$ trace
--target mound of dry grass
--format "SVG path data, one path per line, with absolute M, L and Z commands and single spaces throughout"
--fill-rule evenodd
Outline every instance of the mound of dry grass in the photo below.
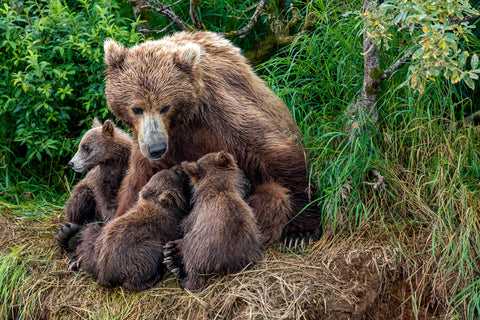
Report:
M 194 293 L 180 289 L 177 281 L 168 273 L 162 282 L 150 290 L 137 293 L 127 292 L 121 288 L 109 289 L 101 287 L 90 276 L 67 271 L 67 255 L 56 246 L 53 236 L 58 223 L 58 212 L 52 212 L 50 219 L 42 221 L 22 220 L 0 215 L 0 265 L 12 264 L 19 270 L 23 270 L 20 281 L 3 289 L 7 315 L 12 319 L 377 319 L 414 318 L 414 312 L 426 319 L 444 318 L 446 303 L 441 297 L 433 297 L 431 288 L 421 287 L 421 276 L 407 266 L 421 263 L 421 257 L 406 259 L 401 251 L 395 248 L 390 241 L 375 230 L 355 234 L 347 238 L 327 234 L 312 247 L 300 252 L 282 252 L 281 246 L 273 246 L 267 252 L 263 263 L 237 274 L 214 278 L 203 291 Z M 415 295 L 421 295 L 420 299 L 413 299 Z

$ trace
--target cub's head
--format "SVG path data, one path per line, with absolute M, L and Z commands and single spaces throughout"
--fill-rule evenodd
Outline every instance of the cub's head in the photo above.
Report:
M 115 126 L 112 121 L 106 120 L 102 125 L 96 117 L 93 122 L 92 128 L 85 133 L 81 140 L 76 153 L 72 159 L 68 163 L 74 171 L 82 173 L 88 171 L 92 168 L 116 156 L 112 151 L 112 145 L 115 133 Z
M 117 118 L 127 124 L 138 141 L 142 155 L 152 160 L 159 160 L 169 150 L 169 132 L 194 118 L 198 112 L 199 98 L 202 92 L 203 85 L 201 74 L 200 60 L 202 50 L 198 44 L 188 41 L 174 41 L 167 37 L 161 40 L 149 41 L 135 47 L 128 49 L 111 40 L 106 41 L 104 45 L 105 55 L 105 61 L 107 65 L 106 94 L 108 105 Z
M 182 162 L 182 167 L 184 171 L 189 177 L 192 184 L 197 186 L 205 182 L 206 185 L 214 185 L 220 189 L 229 189 L 233 187 L 244 192 L 248 192 L 250 188 L 250 184 L 244 173 L 237 165 L 232 155 L 224 150 L 216 153 L 210 153 L 205 155 L 196 162 Z
M 187 202 L 188 192 L 185 191 L 185 175 L 179 166 L 175 166 L 170 169 L 166 169 L 159 172 L 152 176 L 148 183 L 144 186 L 140 192 L 140 199 L 146 201 L 166 207 L 184 208 Z

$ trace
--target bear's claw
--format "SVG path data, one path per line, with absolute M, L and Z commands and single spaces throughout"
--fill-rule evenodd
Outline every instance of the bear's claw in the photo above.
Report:
M 315 242 L 319 240 L 319 236 L 315 233 L 309 234 L 311 233 L 307 232 L 306 233 L 295 236 L 285 236 L 282 241 L 283 245 L 292 250 L 296 250 L 298 249 L 300 250 L 305 249 L 306 246 Z
M 77 256 L 76 252 L 73 252 L 70 257 L 69 261 L 68 262 L 68 270 L 71 271 L 78 271 L 80 268 L 80 261 L 78 255 Z
M 185 277 L 184 267 L 183 265 L 181 248 L 179 248 L 177 241 L 171 241 L 164 245 L 164 259 L 163 261 L 166 266 L 176 277 L 181 279 Z
M 62 225 L 58 228 L 57 227 L 55 238 L 59 246 L 64 249 L 68 251 L 74 251 L 81 242 L 81 238 L 80 237 L 83 230 L 82 226 L 72 223 L 67 222 L 66 224 Z

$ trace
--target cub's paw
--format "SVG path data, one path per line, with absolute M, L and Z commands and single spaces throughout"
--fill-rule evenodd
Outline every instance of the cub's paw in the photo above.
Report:
M 78 256 L 76 251 L 74 251 L 70 256 L 68 263 L 68 270 L 71 271 L 78 271 L 80 268 L 80 261 L 79 256 Z
M 183 262 L 182 248 L 181 247 L 182 243 L 182 239 L 178 239 L 180 240 L 170 241 L 164 245 L 164 259 L 163 261 L 167 268 L 178 278 L 184 278 L 185 274 Z
M 283 245 L 292 250 L 303 249 L 308 245 L 313 243 L 319 240 L 321 233 L 320 228 L 311 232 L 307 231 L 295 234 L 287 233 L 284 234 L 281 241 Z
M 64 249 L 70 252 L 74 251 L 81 242 L 81 234 L 84 228 L 82 226 L 72 223 L 67 223 L 57 228 L 55 238 L 59 246 Z

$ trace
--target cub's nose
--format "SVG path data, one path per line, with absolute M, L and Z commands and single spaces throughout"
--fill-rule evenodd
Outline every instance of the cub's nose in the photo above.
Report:
M 70 161 L 68 162 L 68 166 L 73 167 L 74 167 L 74 162 Z
M 160 143 L 158 144 L 154 144 L 148 147 L 148 152 L 151 158 L 155 159 L 159 159 L 165 152 L 167 148 L 167 145 L 164 143 Z

